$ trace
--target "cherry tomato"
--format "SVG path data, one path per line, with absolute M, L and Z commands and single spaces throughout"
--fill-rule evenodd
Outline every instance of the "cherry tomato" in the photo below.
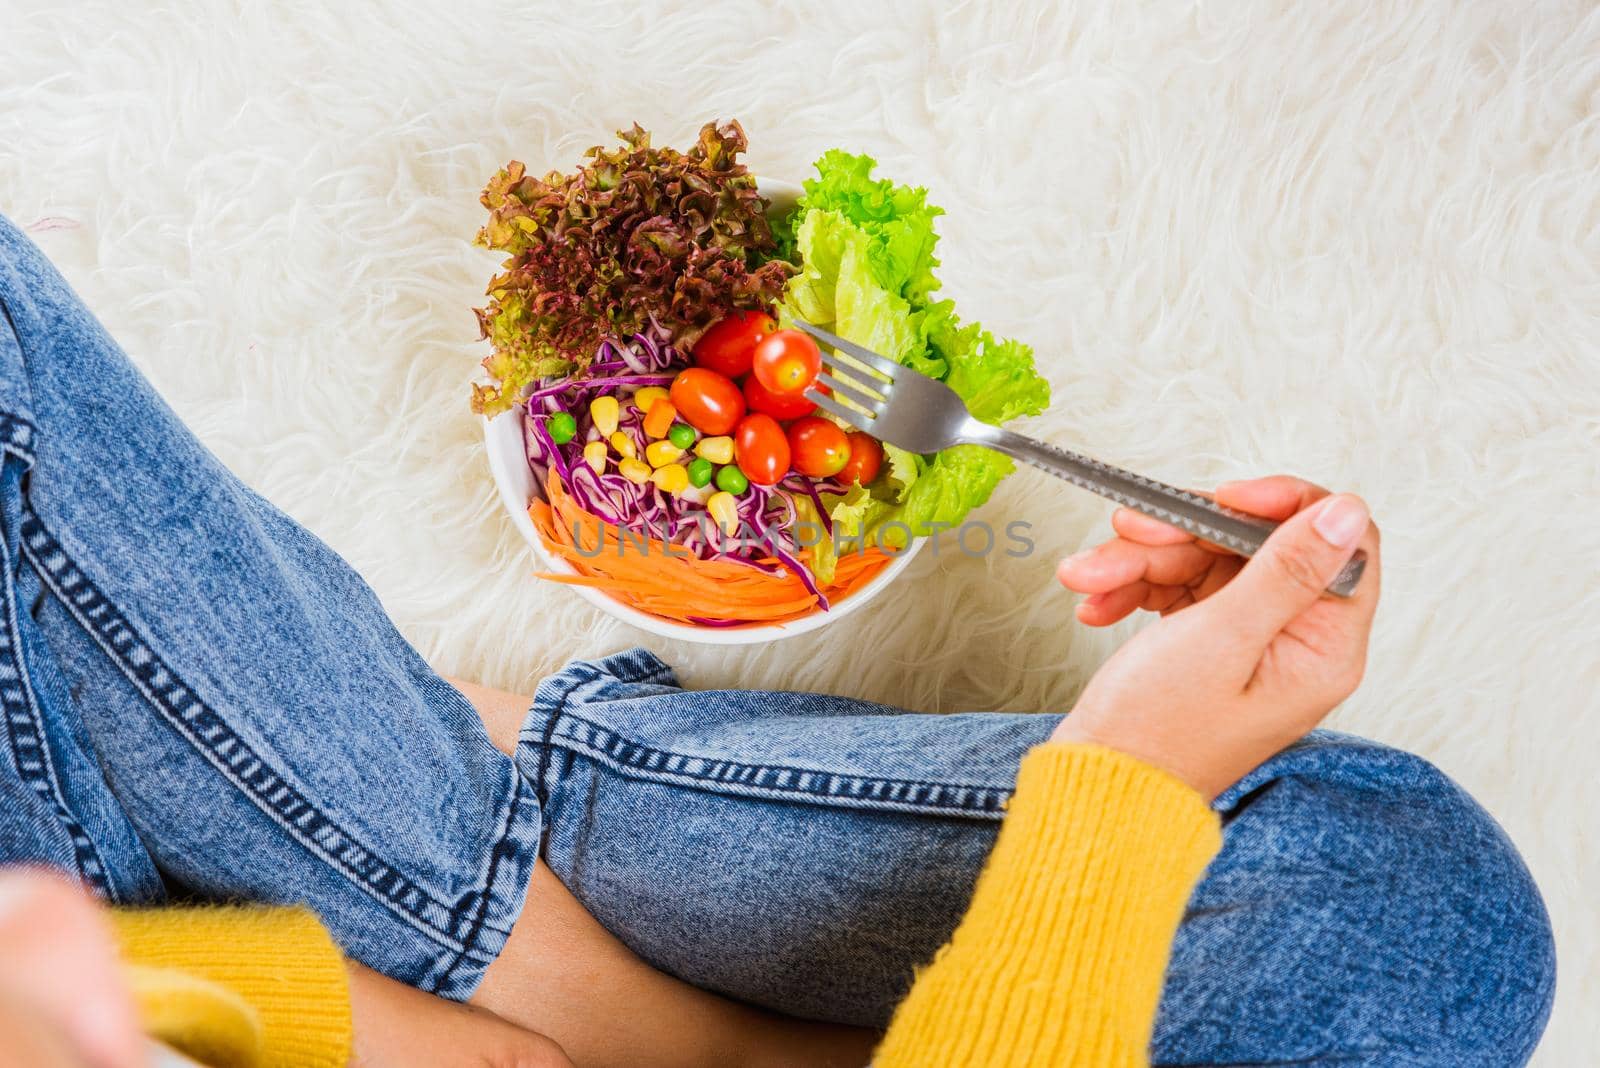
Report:
M 729 433 L 745 414 L 745 401 L 738 387 L 727 376 L 702 368 L 688 368 L 678 373 L 670 387 L 670 399 L 678 414 L 688 423 L 706 435 L 720 435 Z
M 804 475 L 816 478 L 826 478 L 835 475 L 846 465 L 851 455 L 851 447 L 844 430 L 828 420 L 817 416 L 809 416 L 797 420 L 788 426 L 786 434 L 789 445 L 794 469 Z
M 740 421 L 734 433 L 735 443 L 735 456 L 738 467 L 753 484 L 772 485 L 780 481 L 789 470 L 791 454 L 789 444 L 782 427 L 769 415 L 757 413 L 747 415 Z
M 814 382 L 821 367 L 821 354 L 815 342 L 807 335 L 797 330 L 779 330 L 769 335 L 756 345 L 753 355 L 752 373 L 770 392 L 787 395 L 800 394 Z
M 753 311 L 737 311 L 714 324 L 693 347 L 692 352 L 696 365 L 732 378 L 738 378 L 751 370 L 754 349 L 759 342 L 776 329 L 776 321 L 764 313 Z
M 850 452 L 848 460 L 835 476 L 837 480 L 847 485 L 855 483 L 866 484 L 871 482 L 879 472 L 883 458 L 883 449 L 876 439 L 861 430 L 847 434 Z
M 744 381 L 744 396 L 749 410 L 770 415 L 779 420 L 788 420 L 810 415 L 816 410 L 816 405 L 801 394 L 785 395 L 773 393 L 764 386 L 755 375 L 751 374 Z

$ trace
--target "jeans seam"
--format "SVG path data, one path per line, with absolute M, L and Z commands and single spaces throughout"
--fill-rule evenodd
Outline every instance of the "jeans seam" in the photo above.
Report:
M 67 804 L 55 771 L 36 698 L 22 660 L 23 654 L 10 554 L 0 547 L 0 564 L 7 571 L 4 577 L 6 616 L 0 635 L 0 706 L 4 707 L 11 757 L 20 778 L 56 811 L 72 842 L 75 861 L 83 878 L 105 898 L 114 902 L 118 900 L 107 869 L 93 841 Z M 18 747 L 26 739 L 37 752 L 37 768 L 30 771 Z
M 10 452 L 17 456 L 28 467 L 32 467 L 36 459 L 32 446 L 38 435 L 38 427 L 27 417 L 11 412 L 0 412 L 0 453 Z M 4 330 L 16 347 L 19 354 L 22 354 L 22 340 L 10 308 L 3 295 L 0 295 L 0 329 Z
M 516 825 L 519 806 L 521 802 L 521 791 L 513 787 L 511 794 L 503 832 L 498 836 L 492 849 L 489 866 L 483 884 L 483 891 L 476 895 L 478 900 L 471 926 L 460 948 L 435 985 L 436 990 L 447 990 L 457 969 L 467 957 L 481 935 L 484 927 L 500 864 L 511 848 L 508 841 Z
M 558 746 L 606 763 L 618 771 L 644 780 L 674 782 L 738 796 L 777 798 L 866 809 L 1001 818 L 1012 790 L 975 784 L 954 784 L 834 772 L 775 764 L 755 764 L 710 757 L 689 756 L 638 743 L 565 707 L 576 682 L 552 713 L 545 732 L 545 761 L 550 748 Z M 555 736 L 558 719 L 583 725 L 592 737 Z M 687 770 L 695 765 L 704 765 L 703 770 Z
M 562 716 L 566 713 L 573 694 L 580 686 L 598 679 L 602 673 L 587 662 L 570 666 L 561 676 L 549 678 L 537 688 L 529 712 L 545 706 L 549 709 L 544 714 L 544 723 L 540 733 L 539 754 L 533 785 L 542 811 L 549 812 L 549 794 L 548 783 L 555 732 Z M 563 676 L 570 676 L 570 683 L 557 695 L 544 695 L 539 692 L 548 683 Z
M 595 661 L 577 661 L 566 666 L 562 671 L 543 680 L 536 689 L 519 735 L 519 748 L 531 739 L 528 723 L 536 711 L 543 716 L 543 724 L 539 731 L 538 756 L 531 781 L 542 811 L 548 809 L 550 792 L 548 786 L 554 735 L 560 718 L 567 709 L 576 689 L 608 677 L 627 684 L 676 684 L 672 668 L 646 649 L 635 647 Z M 561 690 L 552 689 L 560 683 L 566 684 Z M 640 662 L 646 663 L 645 670 L 640 669 Z
M 349 881 L 452 951 L 470 951 L 455 931 L 469 923 L 462 907 L 451 907 L 437 900 L 338 824 L 282 776 L 183 681 L 70 557 L 32 509 L 25 506 L 21 540 L 24 552 L 59 601 L 174 730 L 207 759 L 227 781 L 302 846 L 322 858 Z M 208 716 L 232 745 L 228 756 L 201 735 L 200 723 Z M 272 789 L 256 785 L 235 767 L 239 763 L 254 763 L 256 777 L 264 773 L 277 783 Z M 335 851 L 353 849 L 370 865 L 379 869 L 375 875 L 360 873 L 355 862 Z M 164 674 L 176 683 L 164 697 L 159 695 L 151 679 Z M 450 918 L 446 928 L 412 903 L 418 901 Z M 297 807 L 293 817 L 268 795 L 286 794 Z M 309 830 L 299 825 L 309 813 L 322 827 Z M 328 832 L 331 845 L 319 841 L 319 832 Z M 144 657 L 143 665 L 131 659 L 136 650 Z

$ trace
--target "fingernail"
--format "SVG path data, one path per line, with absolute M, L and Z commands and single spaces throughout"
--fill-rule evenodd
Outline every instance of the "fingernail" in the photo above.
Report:
M 1341 549 L 1351 548 L 1357 544 L 1368 526 L 1369 512 L 1363 501 L 1355 496 L 1341 495 L 1329 499 L 1313 517 L 1312 524 L 1317 533 L 1330 544 Z
M 1058 567 L 1064 568 L 1071 566 L 1084 560 L 1091 554 L 1091 550 L 1084 550 L 1073 554 L 1063 559 Z

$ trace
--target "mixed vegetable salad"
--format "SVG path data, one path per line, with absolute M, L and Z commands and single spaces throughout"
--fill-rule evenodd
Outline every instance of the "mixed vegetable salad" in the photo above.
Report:
M 739 156 L 748 145 L 739 123 L 707 124 L 688 152 L 655 147 L 637 126 L 621 135 L 621 148 L 591 148 L 576 172 L 533 178 L 515 161 L 494 176 L 481 198 L 490 215 L 477 241 L 508 256 L 477 318 L 494 351 L 482 363 L 492 381 L 473 386 L 473 409 L 486 415 L 519 410 L 529 464 L 544 495 L 529 512 L 550 554 L 571 564 L 574 573 L 544 577 L 600 588 L 627 605 L 676 621 L 708 626 L 779 622 L 821 611 L 875 577 L 908 540 L 959 524 L 1013 468 L 1010 459 L 978 446 L 959 446 L 928 456 L 913 455 L 838 424 L 806 398 L 822 362 L 817 346 L 791 323 L 801 318 L 950 384 L 978 418 L 995 423 L 1044 410 L 1050 395 L 1027 346 L 959 321 L 950 300 L 936 300 L 934 208 L 921 190 L 874 178 L 872 159 L 832 149 L 822 156 L 795 209 L 776 221 Z

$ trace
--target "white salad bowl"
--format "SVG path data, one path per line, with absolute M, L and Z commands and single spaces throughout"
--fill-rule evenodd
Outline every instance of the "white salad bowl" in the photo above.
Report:
M 811 632 L 839 619 L 862 607 L 907 567 L 922 548 L 925 539 L 917 538 L 876 576 L 829 609 L 783 623 L 755 623 L 734 627 L 709 627 L 675 622 L 629 607 L 596 588 L 570 585 L 570 590 L 608 614 L 645 631 L 668 638 L 711 645 L 741 645 L 768 642 Z M 552 556 L 545 548 L 528 513 L 528 505 L 539 494 L 526 458 L 519 408 L 483 421 L 488 463 L 502 503 L 519 532 L 528 541 L 544 572 L 572 574 L 576 572 L 567 562 Z M 793 207 L 802 190 L 788 182 L 758 179 L 759 191 L 772 202 L 770 215 L 780 217 Z

